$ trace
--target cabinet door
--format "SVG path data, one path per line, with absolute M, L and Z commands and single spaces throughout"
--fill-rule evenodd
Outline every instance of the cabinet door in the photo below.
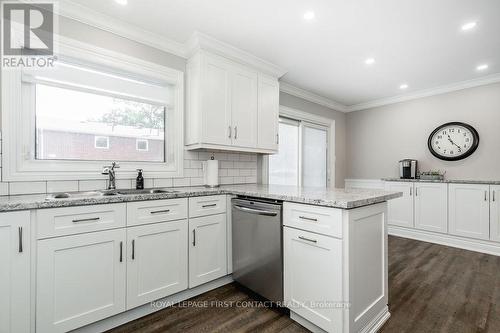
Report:
M 482 239 L 489 239 L 489 185 L 473 184 L 449 184 L 449 233 L 454 235 Z
M 187 289 L 188 285 L 188 220 L 182 220 L 127 228 L 127 239 L 127 310 L 138 306 Z
M 37 241 L 37 285 L 36 328 L 37 332 L 66 332 L 125 311 L 126 272 L 125 229 L 104 231 Z
M 276 79 L 262 75 L 259 75 L 258 118 L 258 148 L 274 150 L 278 151 L 278 144 L 279 140 L 278 136 L 279 116 L 279 83 Z
M 342 240 L 299 230 L 294 228 L 284 227 L 284 298 L 286 303 L 290 304 L 290 309 L 327 332 L 342 332 L 343 308 L 315 306 L 311 303 L 326 302 L 336 302 L 341 303 L 343 299 L 342 290 Z
M 248 71 L 243 68 L 235 66 L 233 69 L 233 74 L 231 78 L 231 104 L 233 132 L 233 138 L 232 142 L 233 146 L 249 148 L 255 148 L 257 144 L 257 132 L 258 92 L 258 77 L 256 72 Z
M 189 287 L 191 288 L 213 280 L 226 275 L 227 274 L 226 227 L 226 214 L 213 215 L 189 219 Z
M 228 61 L 220 57 L 207 55 L 203 59 L 202 100 L 201 107 L 203 122 L 203 134 L 202 142 L 212 144 L 231 145 L 232 141 L 230 84 L 231 67 Z
M 494 241 L 500 242 L 500 200 L 499 202 L 500 196 L 500 185 L 491 185 L 490 188 L 490 239 Z
M 0 213 L 0 333 L 21 333 L 30 331 L 30 219 L 30 213 L 27 211 L 18 212 Z
M 385 187 L 386 190 L 391 191 L 403 192 L 403 196 L 399 198 L 388 201 L 388 224 L 391 225 L 407 227 L 414 227 L 413 216 L 413 182 L 386 182 Z
M 430 231 L 446 233 L 448 230 L 448 213 L 447 184 L 435 183 L 415 183 L 414 187 L 415 219 L 415 228 Z

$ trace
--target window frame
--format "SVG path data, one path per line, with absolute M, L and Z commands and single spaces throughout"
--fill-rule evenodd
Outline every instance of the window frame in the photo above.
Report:
M 303 124 L 299 124 L 299 161 L 298 165 L 299 169 L 298 171 L 299 175 L 298 186 L 302 186 L 303 171 L 302 168 L 302 148 L 303 143 L 301 138 L 303 129 L 302 126 L 326 128 L 328 132 L 327 134 L 328 138 L 327 151 L 327 179 L 326 188 L 335 188 L 335 120 L 311 114 L 304 111 L 280 105 L 279 116 L 294 121 L 302 122 Z M 262 182 L 265 184 L 269 184 L 269 156 L 265 155 L 262 160 L 262 167 L 261 171 L 262 175 Z
M 104 178 L 101 174 L 102 167 L 113 161 L 35 160 L 35 124 L 33 99 L 28 99 L 34 92 L 22 87 L 23 72 L 21 68 L 2 69 L 2 177 L 2 181 L 64 180 L 97 179 Z M 82 63 L 90 63 L 114 70 L 121 73 L 129 73 L 140 78 L 145 78 L 173 86 L 173 109 L 168 111 L 169 126 L 165 128 L 165 162 L 148 162 L 120 161 L 120 172 L 117 172 L 117 178 L 122 179 L 136 178 L 136 169 L 145 169 L 148 173 L 148 177 L 157 178 L 174 178 L 183 176 L 184 146 L 184 72 L 98 47 L 60 36 L 58 36 L 59 48 L 58 58 L 62 60 L 67 59 L 76 60 L 81 59 Z M 23 103 L 23 99 L 32 103 Z
M 97 149 L 109 149 L 109 137 L 107 136 L 101 136 L 95 135 L 94 138 L 94 148 Z M 100 139 L 106 139 L 106 146 L 104 147 L 97 146 L 97 141 Z

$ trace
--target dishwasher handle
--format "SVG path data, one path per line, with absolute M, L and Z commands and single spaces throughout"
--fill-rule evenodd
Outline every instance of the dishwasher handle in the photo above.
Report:
M 238 205 L 233 205 L 234 208 L 241 211 L 248 213 L 260 215 L 269 216 L 277 216 L 278 214 L 278 212 L 273 211 L 263 210 L 251 208 L 246 207 Z

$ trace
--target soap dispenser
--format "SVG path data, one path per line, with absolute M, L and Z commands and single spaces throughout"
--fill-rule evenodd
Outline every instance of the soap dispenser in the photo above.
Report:
M 144 185 L 143 170 L 141 169 L 137 169 L 138 175 L 136 179 L 136 189 L 144 189 Z

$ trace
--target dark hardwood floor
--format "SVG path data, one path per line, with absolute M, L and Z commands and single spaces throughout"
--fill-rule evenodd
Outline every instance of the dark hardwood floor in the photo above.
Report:
M 500 257 L 494 256 L 396 237 L 389 237 L 389 297 L 391 317 L 381 330 L 382 333 L 414 332 L 419 333 L 442 332 L 458 333 L 479 332 L 500 332 Z M 143 332 L 148 333 L 171 332 L 303 332 L 309 332 L 288 318 L 286 314 L 279 310 L 262 307 L 227 307 L 203 306 L 219 301 L 225 304 L 255 301 L 251 295 L 230 284 L 188 300 L 197 303 L 199 307 L 187 306 L 173 306 L 119 327 L 108 332 L 117 333 Z

